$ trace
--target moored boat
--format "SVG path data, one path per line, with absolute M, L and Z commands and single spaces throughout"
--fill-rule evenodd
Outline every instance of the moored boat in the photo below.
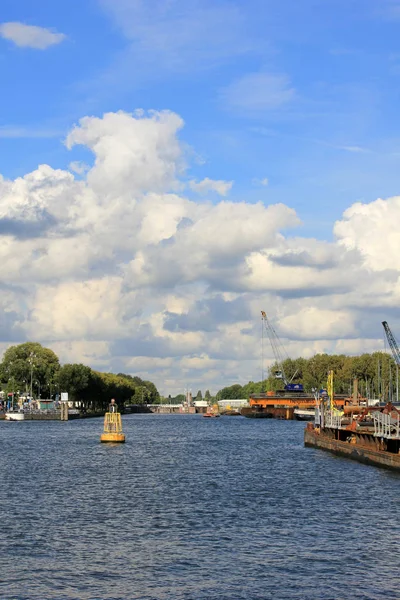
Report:
M 294 419 L 304 421 L 313 421 L 315 417 L 315 409 L 312 408 L 306 409 L 297 408 L 293 410 Z
M 330 372 L 328 382 L 329 401 L 321 401 L 315 410 L 315 424 L 308 423 L 305 429 L 304 436 L 305 446 L 318 448 L 368 464 L 390 468 L 400 471 L 400 410 L 390 402 L 383 406 L 363 406 L 359 404 L 347 405 L 341 410 L 335 406 L 333 391 L 333 372 Z
M 7 411 L 5 414 L 5 420 L 10 421 L 23 421 L 25 416 L 23 411 L 21 410 L 19 411 Z
M 212 406 L 208 406 L 207 409 L 206 413 L 203 414 L 203 417 L 210 418 L 215 418 L 220 416 L 218 409 L 218 405 L 214 405 Z

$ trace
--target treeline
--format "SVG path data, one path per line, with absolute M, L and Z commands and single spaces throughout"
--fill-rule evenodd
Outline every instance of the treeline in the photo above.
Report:
M 13 392 L 21 395 L 32 392 L 34 397 L 53 398 L 61 392 L 68 392 L 70 400 L 79 401 L 86 410 L 102 410 L 106 408 L 111 398 L 114 398 L 119 406 L 129 403 L 139 404 L 157 402 L 159 398 L 158 390 L 152 382 L 137 377 L 122 373 L 117 374 L 98 372 L 82 364 L 66 364 L 61 367 L 58 356 L 51 350 L 42 346 L 38 343 L 29 342 L 7 348 L 0 366 L 0 379 L 2 383 L 2 389 L 8 393 Z
M 392 398 L 397 385 L 396 365 L 393 359 L 389 354 L 380 352 L 355 356 L 318 354 L 309 359 L 301 358 L 285 360 L 282 364 L 285 375 L 289 382 L 302 384 L 307 392 L 326 387 L 328 370 L 334 370 L 334 385 L 335 393 L 342 394 L 351 394 L 354 377 L 359 380 L 359 390 L 362 395 L 384 399 Z M 265 380 L 257 382 L 250 381 L 245 385 L 235 384 L 221 389 L 217 394 L 217 399 L 241 399 L 247 398 L 252 394 L 282 389 L 284 385 L 282 380 L 274 375 L 280 368 L 275 364 L 269 368 L 268 376 Z

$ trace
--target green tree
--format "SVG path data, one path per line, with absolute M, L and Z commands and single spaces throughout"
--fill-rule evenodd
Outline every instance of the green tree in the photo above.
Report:
M 202 401 L 202 399 L 203 399 L 201 390 L 198 390 L 197 395 L 196 393 L 195 401 Z
M 42 397 L 49 394 L 51 383 L 55 378 L 60 368 L 59 360 L 56 354 L 50 349 L 44 347 L 40 344 L 35 342 L 25 342 L 25 343 L 9 347 L 4 354 L 3 360 L 0 365 L 0 376 L 2 381 L 7 388 L 12 386 L 14 390 L 30 390 L 32 382 L 32 389 L 36 390 L 40 387 Z
M 173 397 L 172 396 L 171 402 L 177 404 L 183 403 L 185 400 L 185 395 L 183 394 L 178 394 L 177 396 Z
M 218 392 L 217 397 L 218 400 L 231 399 L 239 399 L 243 398 L 243 389 L 241 385 L 239 384 L 234 384 L 234 385 L 227 387 L 224 388 Z
M 209 390 L 206 390 L 204 398 L 207 403 L 207 404 L 211 404 L 212 398 Z
M 70 399 L 76 401 L 81 400 L 86 406 L 90 401 L 90 384 L 92 383 L 93 373 L 90 368 L 82 364 L 66 364 L 60 368 L 57 378 L 57 383 L 61 392 L 67 392 Z

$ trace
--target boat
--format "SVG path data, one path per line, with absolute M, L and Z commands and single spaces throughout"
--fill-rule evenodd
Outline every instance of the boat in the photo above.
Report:
M 215 418 L 220 417 L 217 407 L 213 408 L 215 407 L 208 406 L 207 408 L 207 412 L 203 414 L 203 417 L 208 418 Z
M 390 468 L 400 471 L 400 410 L 389 402 L 385 407 L 352 407 L 357 409 L 357 413 L 353 414 L 350 418 L 338 411 L 322 413 L 317 417 L 315 424 L 307 423 L 304 434 L 304 442 L 306 447 L 313 447 L 325 450 L 363 463 Z
M 304 433 L 304 443 L 306 447 L 312 447 L 322 449 L 364 463 L 388 468 L 400 471 L 400 409 L 390 402 L 382 406 L 371 406 L 359 403 L 348 404 L 340 408 L 335 405 L 333 390 L 333 371 L 328 378 L 328 400 L 322 399 L 315 409 L 315 423 L 307 423 Z
M 315 418 L 315 409 L 311 408 L 305 409 L 299 408 L 295 408 L 293 412 L 294 419 L 304 421 L 313 421 Z
M 25 417 L 23 410 L 22 409 L 18 411 L 14 411 L 10 410 L 5 413 L 5 420 L 10 421 L 23 421 Z

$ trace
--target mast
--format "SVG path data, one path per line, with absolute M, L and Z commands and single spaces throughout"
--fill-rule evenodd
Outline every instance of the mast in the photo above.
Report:
M 286 385 L 289 383 L 287 379 L 284 371 L 283 362 L 284 358 L 282 354 L 284 351 L 281 343 L 278 337 L 265 312 L 261 311 L 263 325 L 263 329 L 265 328 L 267 332 L 276 362 L 278 366 L 279 371 L 275 372 L 275 377 L 283 380 L 284 384 Z
M 391 349 L 393 357 L 395 361 L 395 362 L 399 367 L 400 363 L 400 350 L 398 346 L 397 342 L 387 322 L 383 320 L 382 325 L 383 325 L 387 340 Z
M 399 377 L 400 355 L 400 350 L 396 340 L 387 322 L 383 321 L 382 323 L 386 336 L 388 342 L 391 349 L 392 353 L 396 366 L 396 401 L 399 402 Z M 391 396 L 390 400 L 392 401 L 393 397 L 392 381 L 391 374 L 391 365 L 390 368 L 390 384 Z
M 265 391 L 264 390 L 263 387 L 264 389 L 264 335 L 263 310 L 262 312 L 261 326 L 262 332 L 262 358 L 261 369 L 262 373 L 261 384 L 261 392 Z
M 327 392 L 329 397 L 330 405 L 330 410 L 333 411 L 334 407 L 334 390 L 333 377 L 334 375 L 333 370 L 330 370 L 328 374 L 327 385 Z

